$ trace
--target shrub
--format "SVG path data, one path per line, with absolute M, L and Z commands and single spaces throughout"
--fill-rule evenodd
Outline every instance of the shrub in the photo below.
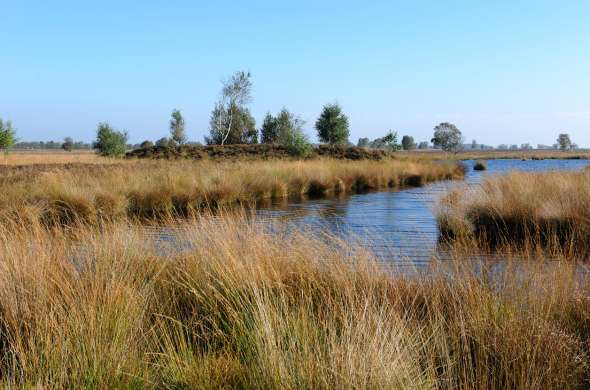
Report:
M 287 135 L 284 145 L 287 150 L 291 155 L 304 158 L 308 157 L 312 154 L 313 150 L 312 146 L 305 134 L 299 131 L 293 131 Z
M 66 151 L 71 152 L 72 151 L 74 147 L 74 143 L 72 138 L 70 137 L 66 137 L 62 145 L 62 149 Z
M 98 150 L 98 153 L 102 156 L 110 156 L 114 157 L 123 155 L 125 152 L 128 136 L 126 132 L 121 132 L 114 129 L 106 122 L 102 122 L 98 124 L 97 139 L 94 144 L 94 148 Z
M 0 150 L 5 150 L 9 149 L 13 146 L 16 141 L 15 135 L 15 131 L 12 127 L 12 123 L 10 121 L 4 122 L 0 118 Z
M 477 171 L 482 171 L 487 170 L 487 165 L 485 161 L 481 160 L 477 160 L 474 165 L 473 169 Z
M 329 104 L 324 106 L 323 110 L 315 125 L 320 141 L 324 143 L 335 144 L 345 144 L 348 142 L 349 132 L 349 125 L 347 116 L 343 114 L 341 107 L 337 104 Z

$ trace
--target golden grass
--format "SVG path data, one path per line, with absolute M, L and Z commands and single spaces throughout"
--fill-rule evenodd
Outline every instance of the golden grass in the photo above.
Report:
M 474 271 L 458 252 L 452 279 L 446 266 L 421 277 L 394 276 L 376 262 L 369 253 L 328 236 L 315 238 L 303 233 L 270 234 L 259 225 L 237 220 L 202 218 L 192 223 L 182 236 L 191 247 L 184 252 L 161 251 L 136 227 L 113 225 L 98 231 L 82 229 L 66 234 L 61 230 L 49 232 L 36 224 L 10 231 L 0 228 L 0 382 L 7 387 L 92 388 L 392 388 L 571 389 L 589 384 L 590 289 L 588 278 L 579 278 L 569 261 L 542 267 L 537 262 L 507 266 L 488 279 L 482 269 Z
M 12 151 L 8 153 L 0 153 L 0 166 L 5 165 L 13 166 L 16 165 L 58 164 L 81 163 L 90 164 L 98 164 L 111 163 L 117 160 L 114 160 L 98 156 L 94 151 L 74 151 L 70 152 L 62 151 L 55 151 Z
M 472 188 L 460 188 L 453 191 L 443 200 L 439 214 L 439 225 L 444 235 L 452 238 L 471 237 L 486 244 L 497 245 L 514 243 L 546 246 L 579 253 L 587 252 L 590 247 L 590 169 L 577 172 L 562 172 L 530 173 L 514 172 L 498 177 L 487 177 L 479 186 Z
M 287 198 L 319 197 L 357 193 L 374 189 L 420 186 L 431 181 L 463 177 L 464 169 L 453 163 L 439 163 L 396 161 L 349 161 L 321 159 L 310 161 L 199 162 L 183 160 L 177 161 L 136 161 L 107 165 L 77 165 L 28 170 L 24 168 L 6 172 L 0 179 L 3 191 L 0 195 L 0 215 L 19 215 L 23 219 L 44 220 L 49 223 L 68 224 L 76 222 L 97 223 L 127 216 L 131 218 L 158 218 L 193 214 L 203 209 L 252 204 Z

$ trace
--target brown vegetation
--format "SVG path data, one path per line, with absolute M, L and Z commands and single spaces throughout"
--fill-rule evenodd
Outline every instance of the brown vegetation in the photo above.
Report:
M 222 160 L 258 160 L 281 159 L 297 159 L 292 157 L 285 146 L 271 144 L 246 144 L 242 145 L 214 145 L 202 146 L 184 145 L 176 147 L 150 147 L 137 149 L 127 153 L 126 158 L 173 159 L 186 159 L 201 160 L 205 159 Z M 324 157 L 351 160 L 381 160 L 394 157 L 394 153 L 382 150 L 334 145 L 318 145 L 313 151 L 310 158 Z
M 588 253 L 590 240 L 590 169 L 578 172 L 567 172 L 527 173 L 515 172 L 499 177 L 486 178 L 479 187 L 471 188 L 462 188 L 454 190 L 443 200 L 439 214 L 439 226 L 444 237 L 453 239 L 466 238 L 473 238 L 478 242 L 493 246 L 518 243 L 519 245 L 542 246 L 579 253 Z
M 480 268 L 476 273 L 459 255 L 452 271 L 434 265 L 428 277 L 393 276 L 366 252 L 327 236 L 316 239 L 302 233 L 281 234 L 280 225 L 270 235 L 259 225 L 233 220 L 203 218 L 186 227 L 181 236 L 189 244 L 162 250 L 138 228 L 121 225 L 105 227 L 102 232 L 82 229 L 74 233 L 49 232 L 37 225 L 9 231 L 0 229 L 0 382 L 8 387 L 97 388 L 404 388 L 509 388 L 514 389 L 575 388 L 587 384 L 589 379 L 590 291 L 587 278 L 578 278 L 570 262 L 557 263 L 553 268 L 519 263 L 518 273 L 509 262 L 489 280 Z M 518 276 L 526 272 L 526 283 Z
M 53 150 L 25 151 L 15 150 L 8 153 L 0 152 L 0 167 L 5 166 L 15 166 L 34 165 L 39 164 L 43 165 L 54 164 L 69 164 L 74 163 L 97 164 L 111 163 L 114 161 L 99 156 L 93 151 L 74 151 L 70 152 Z
M 462 166 L 452 163 L 444 164 L 409 162 L 391 160 L 381 161 L 354 161 L 322 159 L 310 161 L 195 162 L 189 160 L 169 161 L 139 161 L 107 165 L 70 165 L 61 167 L 51 166 L 6 168 L 1 179 L 3 190 L 0 194 L 0 220 L 16 214 L 23 219 L 43 220 L 50 224 L 68 224 L 79 222 L 94 224 L 108 220 L 126 218 L 158 218 L 193 214 L 204 209 L 252 204 L 287 198 L 318 197 L 356 193 L 383 188 L 418 186 L 437 180 L 461 178 L 464 173 Z

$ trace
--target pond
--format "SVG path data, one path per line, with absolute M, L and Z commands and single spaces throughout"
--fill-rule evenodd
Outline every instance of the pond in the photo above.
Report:
M 513 170 L 526 171 L 579 170 L 590 164 L 587 160 L 487 160 L 487 171 L 473 171 L 474 161 L 465 161 L 468 171 L 464 181 L 439 182 L 422 187 L 396 191 L 377 192 L 355 195 L 343 198 L 334 198 L 293 202 L 277 205 L 268 209 L 258 210 L 257 215 L 263 219 L 280 218 L 289 222 L 293 227 L 314 231 L 328 231 L 346 240 L 350 238 L 372 250 L 381 260 L 394 262 L 398 265 L 408 264 L 420 268 L 428 264 L 437 245 L 438 235 L 435 212 L 438 200 L 451 188 L 458 185 L 477 185 L 485 176 L 502 174 Z

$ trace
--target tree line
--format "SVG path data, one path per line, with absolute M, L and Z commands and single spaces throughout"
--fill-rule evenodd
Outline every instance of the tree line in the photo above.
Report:
M 284 108 L 275 115 L 267 112 L 259 131 L 248 107 L 252 99 L 252 84 L 250 72 L 239 71 L 235 73 L 228 79 L 222 82 L 220 98 L 215 104 L 209 120 L 209 134 L 204 138 L 208 145 L 251 144 L 259 143 L 282 145 L 292 154 L 305 157 L 311 153 L 312 145 L 303 130 L 305 123 L 301 118 Z M 335 145 L 352 145 L 349 141 L 350 131 L 348 118 L 344 113 L 338 103 L 329 103 L 324 106 L 314 125 L 320 143 Z M 66 137 L 59 147 L 67 151 L 78 149 L 95 148 L 102 156 L 118 156 L 124 154 L 127 148 L 128 133 L 114 128 L 107 122 L 100 122 L 97 128 L 96 139 L 92 145 L 73 141 L 72 137 Z M 399 142 L 397 132 L 389 131 L 385 136 L 371 140 L 367 138 L 359 138 L 357 147 L 396 150 L 428 149 L 431 144 L 425 140 L 417 144 L 412 136 L 405 134 Z M 444 122 L 434 127 L 434 133 L 431 142 L 434 147 L 450 152 L 457 152 L 464 148 L 464 138 L 457 126 L 451 123 Z M 187 144 L 185 121 L 179 109 L 173 109 L 169 123 L 170 136 L 161 138 L 154 143 L 147 140 L 141 143 L 138 147 L 174 147 Z M 0 150 L 6 150 L 14 146 L 16 142 L 15 130 L 10 121 L 4 123 L 0 118 Z M 568 134 L 560 134 L 554 147 L 567 150 L 577 147 L 570 139 Z M 51 149 L 57 148 L 58 143 L 20 143 L 25 148 L 27 144 L 34 148 L 44 146 Z M 472 149 L 478 144 L 473 140 Z

